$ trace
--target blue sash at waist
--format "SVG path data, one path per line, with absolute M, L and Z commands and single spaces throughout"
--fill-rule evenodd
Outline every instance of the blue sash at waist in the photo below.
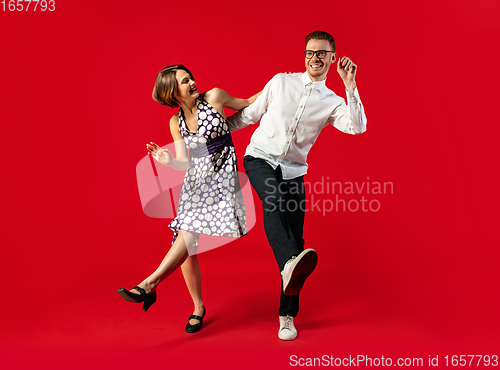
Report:
M 227 134 L 222 135 L 208 141 L 207 141 L 206 145 L 199 145 L 198 147 L 189 149 L 189 155 L 192 157 L 203 157 L 217 152 L 221 152 L 224 147 L 233 145 L 231 134 L 227 132 Z

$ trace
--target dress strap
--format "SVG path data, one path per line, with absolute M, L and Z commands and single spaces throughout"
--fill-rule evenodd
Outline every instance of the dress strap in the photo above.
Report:
M 184 121 L 184 117 L 182 108 L 179 108 L 179 131 L 183 137 L 182 132 L 183 134 L 183 126 L 182 122 Z
M 183 137 L 189 134 L 194 134 L 193 132 L 189 131 L 189 130 L 185 121 L 185 118 L 184 113 L 181 107 L 179 109 L 179 131 Z M 197 101 L 202 102 L 202 104 L 207 105 L 209 104 L 207 103 L 201 96 L 197 98 Z M 186 135 L 183 134 L 184 131 Z M 204 95 L 204 94 L 205 93 L 201 94 Z M 195 103 L 198 104 L 198 103 L 199 102 Z M 199 112 L 198 115 L 199 117 Z

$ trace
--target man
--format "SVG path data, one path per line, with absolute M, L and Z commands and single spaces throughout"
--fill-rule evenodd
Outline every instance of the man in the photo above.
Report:
M 334 38 L 328 33 L 321 31 L 314 31 L 306 37 L 305 65 L 306 73 L 278 74 L 269 81 L 262 93 L 253 104 L 229 118 L 232 131 L 260 121 L 260 125 L 255 131 L 247 148 L 244 160 L 244 167 L 251 183 L 262 202 L 264 226 L 268 241 L 272 248 L 282 276 L 282 284 L 279 313 L 280 326 L 278 337 L 283 340 L 292 340 L 296 338 L 297 332 L 292 319 L 297 316 L 299 307 L 299 293 L 306 279 L 316 266 L 318 254 L 312 249 L 304 249 L 303 229 L 305 210 L 304 176 L 307 171 L 306 157 L 322 129 L 330 124 L 348 134 L 362 134 L 366 129 L 366 119 L 356 86 L 355 78 L 357 67 L 347 56 L 338 60 L 337 71 L 345 84 L 348 104 L 325 86 L 325 81 L 330 67 L 337 59 Z

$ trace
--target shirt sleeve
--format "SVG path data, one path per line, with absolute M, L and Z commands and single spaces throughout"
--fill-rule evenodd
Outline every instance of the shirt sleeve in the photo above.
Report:
M 352 91 L 347 91 L 347 106 L 343 100 L 333 111 L 328 119 L 327 123 L 332 125 L 344 133 L 355 135 L 364 133 L 366 130 L 367 121 L 362 103 L 357 88 Z
M 261 95 L 251 104 L 249 106 L 227 118 L 231 133 L 239 129 L 255 123 L 259 122 L 261 118 L 267 110 L 269 105 L 272 100 L 272 87 L 277 76 L 276 75 L 267 83 L 263 90 Z

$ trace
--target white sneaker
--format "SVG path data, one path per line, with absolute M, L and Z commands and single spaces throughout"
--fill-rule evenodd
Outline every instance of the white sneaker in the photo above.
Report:
M 288 316 L 279 316 L 280 326 L 280 328 L 278 334 L 279 339 L 287 341 L 294 340 L 297 336 L 297 331 L 293 323 L 293 321 L 294 317 Z
M 296 257 L 292 257 L 285 265 L 281 274 L 283 278 L 283 290 L 285 295 L 293 296 L 300 292 L 306 279 L 316 267 L 318 258 L 314 249 L 306 249 Z

